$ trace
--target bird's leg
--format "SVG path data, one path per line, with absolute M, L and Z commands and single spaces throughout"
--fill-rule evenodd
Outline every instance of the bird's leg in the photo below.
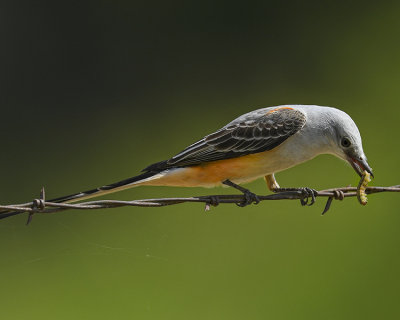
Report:
M 270 175 L 265 176 L 265 178 L 268 188 L 275 193 L 289 191 L 298 191 L 302 192 L 303 198 L 300 199 L 301 204 L 302 206 L 306 205 L 310 206 L 314 204 L 315 202 L 315 198 L 317 194 L 317 191 L 313 189 L 307 187 L 301 188 L 280 188 L 280 187 L 275 178 L 274 174 L 270 174 Z M 308 204 L 309 199 L 311 196 L 311 202 Z
M 249 190 L 238 185 L 227 179 L 221 183 L 231 187 L 232 187 L 240 191 L 244 194 L 245 198 L 245 201 L 243 202 L 237 203 L 238 206 L 243 207 L 249 205 L 253 203 L 257 204 L 261 201 L 260 200 L 257 195 L 253 193 Z
M 275 192 L 275 190 L 280 189 L 280 187 L 275 178 L 274 174 L 272 173 L 273 174 L 266 175 L 264 178 L 267 184 L 269 190 Z

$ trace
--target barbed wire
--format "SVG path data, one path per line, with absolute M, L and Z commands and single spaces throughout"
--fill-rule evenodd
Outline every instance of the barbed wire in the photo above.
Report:
M 23 213 L 28 213 L 27 225 L 30 223 L 34 214 L 43 213 L 51 213 L 74 209 L 84 210 L 105 209 L 130 206 L 143 207 L 159 207 L 179 204 L 184 203 L 204 203 L 206 211 L 210 210 L 211 206 L 216 206 L 220 204 L 234 204 L 241 205 L 246 201 L 245 195 L 214 195 L 191 197 L 161 198 L 149 199 L 143 199 L 127 201 L 119 200 L 102 200 L 83 202 L 73 204 L 65 203 L 58 203 L 45 200 L 45 191 L 42 187 L 39 198 L 27 203 L 7 205 L 0 205 L 0 219 Z M 329 209 L 333 200 L 344 200 L 345 198 L 357 196 L 357 187 L 343 187 L 339 188 L 333 188 L 314 192 L 315 197 L 327 197 L 328 199 L 322 214 L 325 214 Z M 284 191 L 268 195 L 258 195 L 259 201 L 274 200 L 300 200 L 302 205 L 312 205 L 308 201 L 309 196 L 300 190 Z M 365 194 L 371 194 L 385 192 L 400 192 L 400 185 L 386 187 L 366 187 Z

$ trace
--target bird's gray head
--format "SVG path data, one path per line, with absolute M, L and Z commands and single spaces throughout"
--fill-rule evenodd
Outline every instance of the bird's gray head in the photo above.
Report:
M 368 171 L 373 176 L 372 170 L 367 161 L 367 158 L 363 150 L 361 135 L 356 125 L 350 116 L 344 112 L 335 108 L 323 107 L 324 121 L 324 131 L 329 138 L 330 152 L 340 158 L 350 163 L 356 172 L 361 176 L 364 170 Z
M 325 151 L 334 155 L 350 163 L 356 172 L 361 176 L 364 170 L 368 171 L 373 176 L 371 167 L 369 165 L 362 146 L 361 136 L 356 125 L 351 117 L 346 113 L 338 109 L 327 107 L 314 106 L 311 108 L 304 108 L 303 110 L 307 113 L 307 117 L 317 121 L 310 121 L 318 128 L 318 132 L 327 139 L 326 144 L 329 148 Z

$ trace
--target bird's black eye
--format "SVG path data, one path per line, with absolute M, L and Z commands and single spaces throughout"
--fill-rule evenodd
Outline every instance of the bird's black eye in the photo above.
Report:
M 349 138 L 345 137 L 343 137 L 341 141 L 341 143 L 342 147 L 347 148 L 351 146 L 351 140 L 350 142 Z

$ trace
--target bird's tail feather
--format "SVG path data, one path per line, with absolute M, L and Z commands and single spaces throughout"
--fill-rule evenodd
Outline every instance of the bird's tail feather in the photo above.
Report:
M 86 191 L 73 194 L 49 200 L 47 202 L 64 203 L 71 203 L 111 193 L 134 187 L 140 184 L 140 182 L 149 180 L 154 176 L 160 172 L 154 171 L 149 171 L 133 177 L 111 184 L 107 185 L 97 188 Z M 22 213 L 24 211 L 7 211 L 3 212 L 0 212 L 0 219 L 2 219 Z
M 145 173 L 111 184 L 100 187 L 86 191 L 73 194 L 49 200 L 49 202 L 64 203 L 72 203 L 74 202 L 92 198 L 111 193 L 131 188 L 137 185 L 143 180 L 150 178 L 156 174 L 155 172 L 145 172 Z

